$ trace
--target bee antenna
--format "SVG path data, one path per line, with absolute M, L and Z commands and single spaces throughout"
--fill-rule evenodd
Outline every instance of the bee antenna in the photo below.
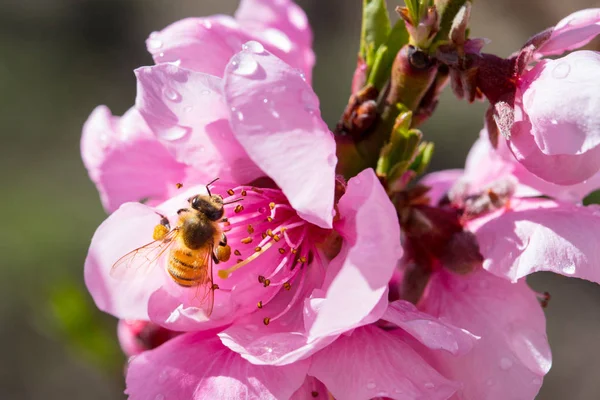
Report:
M 223 203 L 225 205 L 231 204 L 237 202 L 244 200 L 242 199 L 244 198 L 240 198 L 233 200 L 229 202 Z
M 218 177 L 214 179 L 206 185 L 206 189 L 208 193 L 209 196 L 213 196 L 212 195 L 210 191 L 209 186 L 210 186 L 219 179 Z

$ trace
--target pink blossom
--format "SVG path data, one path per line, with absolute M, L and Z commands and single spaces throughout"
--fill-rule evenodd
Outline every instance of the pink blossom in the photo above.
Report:
M 178 335 L 179 333 L 168 330 L 160 326 L 147 321 L 137 320 L 120 320 L 118 324 L 117 331 L 119 342 L 124 353 L 129 357 L 138 355 L 143 352 L 157 347 Z
M 599 106 L 597 93 L 600 89 L 600 54 L 592 51 L 578 51 L 554 60 L 542 59 L 532 68 L 521 73 L 518 80 L 514 102 L 515 112 L 509 143 L 510 148 L 517 159 L 530 171 L 546 181 L 562 185 L 572 185 L 589 179 L 600 170 L 600 118 L 597 112 Z M 600 9 L 589 9 L 576 12 L 565 18 L 556 25 L 547 39 L 533 55 L 537 58 L 549 55 L 557 55 L 569 50 L 575 49 L 587 43 L 600 32 Z

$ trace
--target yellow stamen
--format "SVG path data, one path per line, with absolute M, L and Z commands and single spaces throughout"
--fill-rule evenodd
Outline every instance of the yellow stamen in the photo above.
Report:
M 233 196 L 235 192 L 234 191 L 233 189 L 230 189 L 226 192 L 231 196 Z
M 263 252 L 257 252 L 248 257 L 235 265 L 227 269 L 223 269 L 218 271 L 218 276 L 222 279 L 227 279 L 232 273 L 246 265 L 250 262 L 257 258 Z M 263 248 L 263 250 L 267 250 L 271 245 L 271 243 L 267 243 Z

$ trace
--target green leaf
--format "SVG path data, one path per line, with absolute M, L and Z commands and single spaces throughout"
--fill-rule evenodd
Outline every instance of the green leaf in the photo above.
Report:
M 368 77 L 368 83 L 372 84 L 377 90 L 382 90 L 385 85 L 390 78 L 392 65 L 397 54 L 404 45 L 408 43 L 409 37 L 404 21 L 400 19 L 395 24 L 382 46 L 378 50 Z
M 405 5 L 409 12 L 409 14 L 413 22 L 417 25 L 420 20 L 420 1 L 418 0 L 405 0 Z
M 440 29 L 435 38 L 433 42 L 434 43 L 448 40 L 448 36 L 455 17 L 461 8 L 468 0 L 448 0 L 445 4 L 442 15 L 441 16 Z
M 416 157 L 408 169 L 415 171 L 416 174 L 419 175 L 424 173 L 428 167 L 431 161 L 434 149 L 434 143 L 430 142 L 422 142 L 419 146 Z
M 600 204 L 600 189 L 599 189 L 592 192 L 586 196 L 583 200 L 583 204 L 586 206 L 594 204 Z
M 381 45 L 383 44 L 391 30 L 391 26 L 385 0 L 363 0 L 363 15 L 361 36 L 360 55 L 367 63 L 367 67 L 370 69 L 374 61 L 373 58 Z
M 391 135 L 390 136 L 390 141 L 382 148 L 376 170 L 379 176 L 386 176 L 391 180 L 399 178 L 408 168 L 414 157 L 420 141 L 422 137 L 422 133 L 415 129 L 409 129 L 411 121 L 412 114 L 410 111 L 401 113 L 397 120 Z

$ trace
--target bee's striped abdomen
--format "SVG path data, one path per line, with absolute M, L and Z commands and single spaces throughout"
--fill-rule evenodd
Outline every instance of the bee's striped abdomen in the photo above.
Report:
M 168 268 L 168 272 L 174 281 L 181 286 L 188 287 L 195 286 L 205 282 L 207 277 L 207 269 L 208 265 L 206 261 L 206 252 L 201 250 L 197 251 L 186 249 L 176 249 L 178 248 L 172 250 L 169 260 Z

